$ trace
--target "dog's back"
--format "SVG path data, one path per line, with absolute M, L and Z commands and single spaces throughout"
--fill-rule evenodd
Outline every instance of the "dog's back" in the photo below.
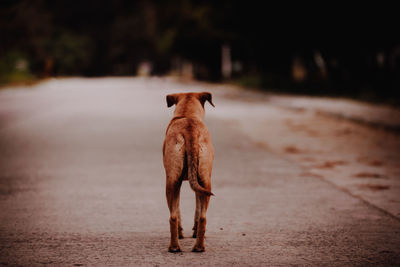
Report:
M 164 166 L 168 166 L 172 169 L 170 175 L 176 177 L 182 180 L 188 180 L 193 191 L 209 195 L 213 194 L 202 187 L 207 183 L 207 179 L 201 179 L 211 172 L 212 164 L 214 156 L 214 152 L 209 133 L 207 128 L 203 122 L 193 118 L 177 117 L 172 119 L 167 129 L 163 149 Z

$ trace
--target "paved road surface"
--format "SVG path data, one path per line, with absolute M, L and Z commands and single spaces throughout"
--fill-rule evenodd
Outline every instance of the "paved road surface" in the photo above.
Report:
M 205 84 L 179 83 L 166 79 L 121 78 L 83 79 L 50 80 L 27 89 L 8 89 L 0 92 L 0 265 L 131 266 L 143 265 L 156 266 L 196 265 L 215 266 L 237 265 L 270 266 L 304 265 L 335 266 L 400 265 L 400 220 L 383 209 L 311 172 L 290 155 L 279 153 L 271 146 L 257 140 L 264 134 L 251 123 L 261 118 L 273 120 L 288 111 L 275 107 L 261 108 L 250 101 L 241 99 L 239 94 L 232 98 L 229 89 Z M 212 90 L 216 109 L 206 105 L 206 121 L 212 136 L 216 152 L 213 178 L 213 191 L 216 195 L 211 201 L 208 216 L 206 252 L 202 254 L 190 253 L 194 240 L 190 238 L 194 209 L 194 195 L 186 182 L 183 186 L 181 201 L 184 233 L 187 237 L 181 243 L 184 253 L 172 254 L 167 252 L 169 237 L 169 215 L 165 199 L 161 148 L 164 132 L 173 111 L 166 108 L 165 95 L 171 92 Z M 276 135 L 273 140 L 266 140 L 268 144 L 279 143 L 280 137 Z M 290 152 L 297 152 L 294 147 L 285 149 Z

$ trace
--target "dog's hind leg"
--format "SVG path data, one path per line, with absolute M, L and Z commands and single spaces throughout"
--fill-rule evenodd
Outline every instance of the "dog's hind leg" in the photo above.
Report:
M 206 228 L 206 222 L 207 222 L 206 218 L 206 214 L 210 197 L 211 196 L 200 195 L 198 193 L 195 195 L 199 195 L 200 204 L 200 211 L 197 223 L 197 227 L 196 242 L 192 250 L 194 252 L 203 252 L 205 251 L 204 240 Z
M 194 218 L 194 225 L 192 229 L 193 230 L 193 234 L 192 237 L 195 238 L 197 237 L 197 230 L 199 218 L 200 212 L 200 198 L 198 194 L 196 194 L 196 208 Z
M 180 214 L 179 209 L 179 199 L 180 193 L 181 181 L 177 180 L 169 181 L 167 179 L 166 192 L 168 205 L 170 212 L 170 227 L 171 239 L 169 247 L 169 252 L 178 252 L 182 251 L 178 241 L 179 235 Z

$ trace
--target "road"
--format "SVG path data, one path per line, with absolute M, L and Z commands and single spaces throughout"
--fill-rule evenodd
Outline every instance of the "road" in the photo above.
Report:
M 164 78 L 108 78 L 92 79 L 72 78 L 46 81 L 29 88 L 11 88 L 0 91 L 0 265 L 43 266 L 190 266 L 195 265 L 216 266 L 239 265 L 264 266 L 312 265 L 320 266 L 400 266 L 400 220 L 398 216 L 398 136 L 351 122 L 267 104 L 260 95 L 213 84 L 180 82 Z M 164 133 L 174 110 L 166 106 L 165 95 L 172 92 L 212 91 L 216 108 L 206 105 L 206 123 L 209 127 L 215 148 L 215 161 L 212 179 L 214 196 L 211 200 L 207 219 L 206 252 L 201 254 L 189 252 L 195 240 L 190 238 L 195 204 L 194 195 L 187 183 L 183 184 L 181 207 L 185 238 L 181 243 L 183 253 L 168 254 L 169 232 L 169 215 L 165 198 L 165 182 L 161 150 Z M 361 142 L 379 143 L 376 147 L 388 161 L 383 164 L 361 156 L 373 149 Z M 332 128 L 345 131 L 335 139 L 323 131 Z M 350 179 L 346 172 L 359 172 L 369 168 L 359 179 Z M 386 178 L 374 177 L 371 168 L 383 170 Z M 306 128 L 311 119 L 314 123 L 314 129 Z M 377 142 L 382 138 L 389 141 L 388 145 Z M 359 165 L 353 167 L 353 153 Z M 375 180 L 386 184 L 377 187 Z M 370 166 L 362 165 L 363 158 Z

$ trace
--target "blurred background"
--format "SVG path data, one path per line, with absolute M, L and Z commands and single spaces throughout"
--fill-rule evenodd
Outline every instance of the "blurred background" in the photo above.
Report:
M 229 82 L 245 86 L 281 92 L 320 95 L 343 96 L 398 105 L 400 93 L 400 46 L 398 29 L 399 21 L 394 8 L 383 6 L 345 6 L 340 4 L 308 7 L 289 5 L 283 8 L 278 8 L 270 4 L 247 1 L 143 0 L 137 1 L 115 0 L 82 1 L 8 0 L 0 2 L 0 85 L 24 81 L 32 81 L 48 77 L 79 76 L 94 77 L 98 76 L 169 75 L 216 82 Z
M 400 266 L 400 53 L 399 8 L 384 3 L 361 1 L 308 3 L 274 3 L 270 1 L 198 0 L 0 0 L 0 265 L 15 266 L 179 266 L 183 265 L 234 266 Z M 170 216 L 165 198 L 165 182 L 161 151 L 164 134 L 175 109 L 166 105 L 165 94 L 187 92 L 211 91 L 216 109 L 207 104 L 205 120 L 215 147 L 212 189 L 217 197 L 212 199 L 207 215 L 206 254 L 202 256 L 189 253 L 194 243 L 192 237 L 181 240 L 184 253 L 172 255 L 168 252 Z M 195 195 L 185 182 L 181 197 L 184 236 L 192 236 Z

